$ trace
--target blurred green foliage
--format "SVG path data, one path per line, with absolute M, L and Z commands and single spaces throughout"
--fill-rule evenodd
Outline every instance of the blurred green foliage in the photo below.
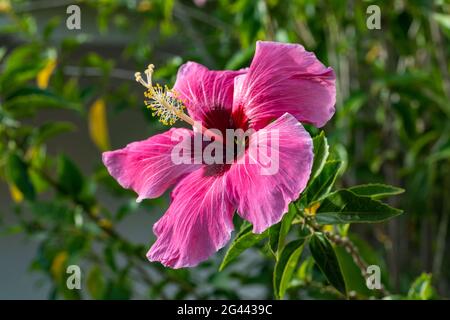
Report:
M 0 176 L 10 189 L 17 224 L 0 226 L 4 233 L 22 232 L 40 244 L 30 269 L 42 274 L 52 287 L 49 297 L 70 299 L 167 298 L 238 298 L 255 296 L 261 298 L 360 298 L 388 296 L 392 298 L 425 299 L 449 296 L 450 271 L 449 247 L 450 181 L 450 79 L 449 72 L 450 4 L 443 0 L 384 1 L 242 0 L 233 1 L 129 0 L 78 1 L 82 14 L 82 30 L 66 30 L 67 1 L 0 1 Z M 317 129 L 307 128 L 315 137 L 315 174 L 303 196 L 290 210 L 281 223 L 255 239 L 246 223 L 235 222 L 240 230 L 221 264 L 226 250 L 192 270 L 170 270 L 145 260 L 148 243 L 133 243 L 116 230 L 116 224 L 125 219 L 130 219 L 139 208 L 146 210 L 166 204 L 154 200 L 136 204 L 134 194 L 119 187 L 108 175 L 100 160 L 100 153 L 109 146 L 107 113 L 119 118 L 125 110 L 141 114 L 153 128 L 159 128 L 142 103 L 142 93 L 132 80 L 134 70 L 142 70 L 150 62 L 155 63 L 158 79 L 172 85 L 178 68 L 186 60 L 195 60 L 213 69 L 237 69 L 250 64 L 256 40 L 272 40 L 302 44 L 337 73 L 337 113 L 326 129 L 330 149 L 322 147 L 328 142 Z M 68 120 L 36 121 L 47 109 L 63 111 L 83 120 L 90 128 L 92 141 L 98 146 L 98 161 L 90 172 L 84 172 L 74 160 L 63 154 L 47 152 L 52 138 L 77 129 L 77 123 Z M 352 186 L 368 182 L 387 183 L 407 190 L 402 196 L 387 199 L 389 204 L 403 209 L 406 214 L 382 224 L 350 226 L 336 222 L 336 212 L 345 214 L 348 223 L 357 219 L 338 203 L 352 203 L 352 207 L 376 213 L 370 218 L 377 222 L 396 215 L 399 211 L 375 200 L 400 193 L 402 189 L 381 185 Z M 381 266 L 384 292 L 368 290 L 354 257 L 356 252 L 366 264 Z M 75 263 L 88 270 L 83 291 L 67 290 L 65 267 Z M 368 30 L 366 9 L 372 3 L 381 7 L 382 30 Z M 101 202 L 100 193 L 110 194 L 122 204 L 113 210 Z M 107 51 L 116 41 L 120 50 L 114 57 Z

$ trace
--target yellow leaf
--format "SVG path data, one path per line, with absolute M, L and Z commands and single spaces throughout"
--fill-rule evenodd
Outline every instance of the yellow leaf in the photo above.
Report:
M 334 229 L 333 225 L 324 225 L 322 229 L 323 229 L 324 232 L 330 232 L 334 231 Z
M 382 49 L 380 45 L 376 44 L 377 45 L 372 46 L 368 52 L 367 53 L 365 58 L 367 62 L 371 63 L 379 57 L 382 53 Z
M 23 198 L 23 195 L 21 191 L 17 188 L 15 184 L 10 184 L 9 187 L 11 196 L 14 202 L 18 203 L 22 202 Z
M 10 12 L 11 8 L 11 5 L 9 0 L 0 0 L 0 12 L 2 13 L 6 13 Z
M 56 59 L 49 59 L 43 69 L 38 73 L 37 78 L 37 84 L 40 89 L 46 89 L 48 86 L 49 81 L 50 77 L 54 70 L 56 66 Z
M 65 266 L 68 259 L 68 255 L 66 251 L 60 251 L 55 257 L 52 262 L 51 269 L 51 271 L 50 269 L 52 275 L 55 279 L 60 280 L 64 270 L 63 270 Z
M 113 226 L 111 221 L 107 219 L 103 218 L 104 219 L 99 220 L 98 224 L 101 228 L 111 230 Z
M 106 115 L 106 106 L 104 100 L 100 98 L 95 101 L 92 105 L 90 109 L 89 116 L 89 122 L 90 136 L 93 141 L 101 151 L 109 150 L 109 138 L 107 122 Z
M 141 1 L 140 1 L 138 6 L 137 9 L 140 12 L 146 12 L 151 10 L 152 9 L 152 5 L 150 1 L 148 0 L 143 0 Z
M 311 216 L 315 215 L 317 210 L 320 206 L 320 202 L 315 202 L 317 203 L 313 203 L 310 207 L 305 209 L 305 213 L 308 215 L 313 215 Z

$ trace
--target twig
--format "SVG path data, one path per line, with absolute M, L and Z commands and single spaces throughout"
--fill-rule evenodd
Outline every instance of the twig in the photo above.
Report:
M 368 266 L 361 256 L 358 249 L 352 242 L 349 238 L 340 236 L 334 233 L 326 231 L 324 233 L 330 241 L 344 248 L 351 256 L 355 263 L 359 268 L 364 279 L 367 279 L 368 275 L 367 270 Z M 315 222 L 313 217 L 306 216 L 304 219 L 304 222 L 315 231 L 323 232 L 320 225 Z M 382 283 L 379 290 L 383 296 L 388 296 L 391 294 L 385 288 Z
M 115 240 L 119 242 L 124 244 L 128 244 L 128 241 L 121 236 L 113 227 L 102 224 L 103 218 L 92 210 L 93 206 L 88 205 L 76 197 L 70 197 L 74 204 L 80 206 L 90 219 L 109 236 Z M 128 257 L 130 262 L 136 269 L 140 274 L 144 282 L 151 286 L 155 285 L 154 281 L 150 278 L 146 270 L 140 264 L 142 261 L 142 257 L 138 254 L 133 251 L 133 255 Z M 70 196 L 47 172 L 32 167 L 30 168 L 40 175 L 56 190 L 62 194 Z M 191 292 L 193 288 L 191 286 L 187 286 L 185 282 L 179 281 L 178 278 L 168 274 L 167 277 L 171 280 L 178 283 L 183 289 L 187 289 Z M 161 293 L 161 298 L 167 299 L 164 293 Z

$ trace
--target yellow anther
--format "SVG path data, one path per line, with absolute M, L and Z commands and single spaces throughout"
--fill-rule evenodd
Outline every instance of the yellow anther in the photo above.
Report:
M 182 120 L 201 131 L 204 134 L 214 138 L 218 141 L 223 141 L 223 138 L 212 131 L 204 127 L 199 123 L 194 121 L 191 117 L 184 113 L 185 106 L 182 100 L 177 97 L 179 97 L 178 93 L 166 86 L 163 87 L 157 83 L 154 87 L 152 83 L 152 77 L 154 70 L 154 65 L 150 63 L 145 71 L 146 81 L 142 77 L 140 72 L 135 72 L 135 77 L 136 81 L 142 84 L 147 90 L 144 95 L 148 100 L 143 101 L 147 107 L 153 111 L 152 116 L 159 116 L 159 121 L 166 125 L 173 125 L 178 119 Z

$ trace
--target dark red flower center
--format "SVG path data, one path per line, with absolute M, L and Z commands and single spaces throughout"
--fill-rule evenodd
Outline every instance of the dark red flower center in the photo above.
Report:
M 241 129 L 241 132 L 245 132 L 249 129 L 248 120 L 241 107 L 233 113 L 230 111 L 220 106 L 216 106 L 206 113 L 202 123 L 206 128 L 218 130 L 221 132 L 224 141 L 223 148 L 223 164 L 211 164 L 206 166 L 205 171 L 205 175 L 218 175 L 222 174 L 228 170 L 230 166 L 230 159 L 227 158 L 227 148 L 233 148 L 233 161 L 240 157 L 244 151 L 248 148 L 248 136 L 246 136 L 241 139 L 233 138 L 233 141 L 227 141 L 227 130 L 236 130 Z M 211 143 L 211 142 L 204 143 L 204 148 Z M 238 146 L 239 144 L 244 146 L 244 148 Z

